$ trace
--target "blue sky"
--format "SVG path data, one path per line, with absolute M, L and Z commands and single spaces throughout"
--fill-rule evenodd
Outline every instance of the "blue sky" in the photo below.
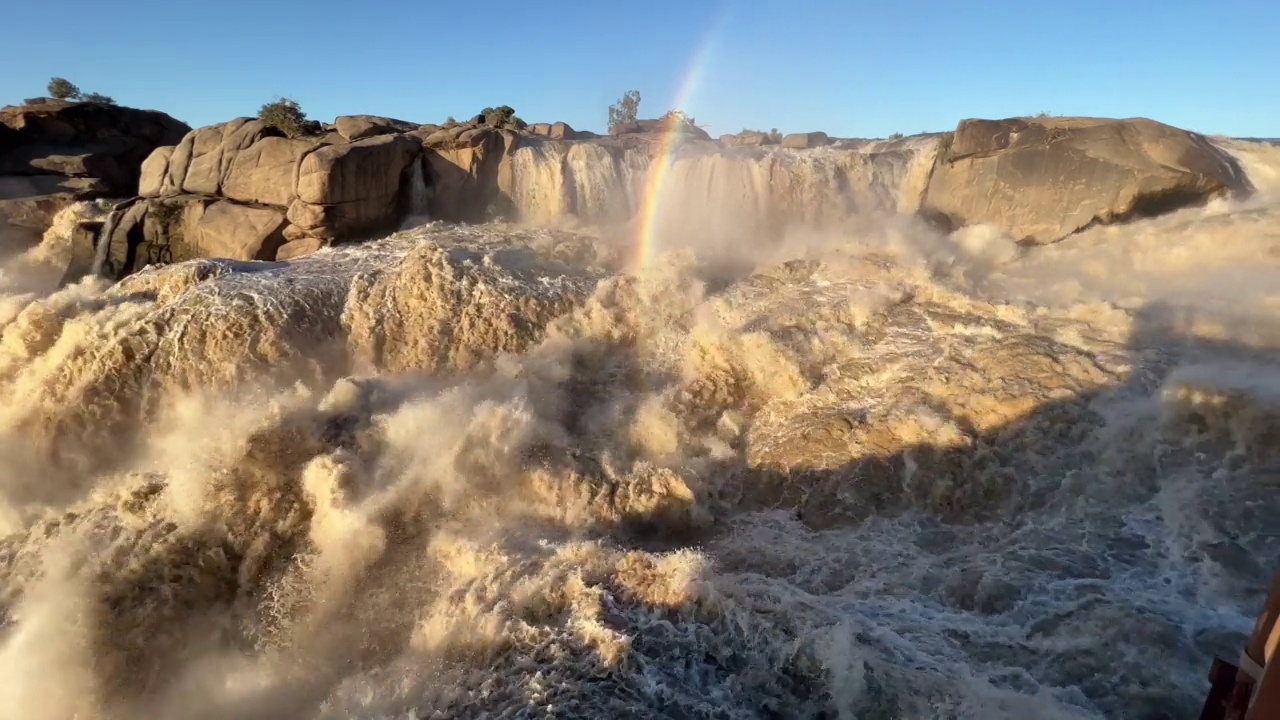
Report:
M 420 2 L 385 0 L 374 3 L 280 0 L 195 3 L 170 0 L 10 0 L 0 12 L 0 43 L 7 56 L 0 77 L 0 104 L 43 94 L 47 79 L 55 74 L 128 105 L 161 109 L 195 126 L 255 113 L 261 104 L 280 94 L 295 98 L 312 118 L 328 120 L 339 114 L 370 113 L 427 123 L 469 116 L 485 106 L 509 104 L 528 122 L 564 120 L 576 128 L 603 131 L 609 105 L 630 88 L 642 92 L 641 117 L 667 111 L 695 64 L 701 70 L 683 107 L 714 135 L 752 128 L 860 137 L 949 129 L 962 117 L 999 117 L 1040 112 L 1152 118 L 1202 132 L 1280 137 L 1280 3 L 1275 0 L 1073 0 L 908 0 L 870 3 L 851 0 L 659 0 Z

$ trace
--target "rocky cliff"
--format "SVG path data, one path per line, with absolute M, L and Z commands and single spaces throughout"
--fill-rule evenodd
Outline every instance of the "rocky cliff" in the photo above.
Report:
M 39 97 L 19 105 L 0 108 L 0 250 L 19 251 L 36 243 L 57 212 L 75 200 L 130 196 L 135 193 L 142 163 L 156 147 L 176 143 L 191 128 L 164 113 L 90 102 L 68 102 Z

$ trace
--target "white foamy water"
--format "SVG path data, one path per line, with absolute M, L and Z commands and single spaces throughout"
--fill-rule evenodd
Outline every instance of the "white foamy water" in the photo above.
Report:
M 145 271 L 111 288 L 88 282 L 47 295 L 25 288 L 0 304 L 0 696 L 0 718 L 433 718 L 456 717 L 1191 718 L 1198 712 L 1212 653 L 1237 654 L 1280 550 L 1280 379 L 1266 322 L 1280 273 L 1257 257 L 1277 227 L 1271 205 L 1220 206 L 1101 231 L 1027 253 L 978 228 L 944 239 L 887 212 L 911 201 L 911 156 L 868 175 L 897 189 L 853 201 L 823 193 L 800 229 L 788 222 L 763 243 L 744 230 L 731 271 L 684 250 L 720 250 L 726 240 L 662 229 L 665 252 L 642 278 L 616 274 L 623 248 L 579 234 L 505 226 L 423 226 L 368 245 L 330 249 L 289 263 L 198 262 Z M 698 203 L 739 203 L 733 213 L 757 212 L 776 187 L 706 160 L 671 170 L 688 203 L 666 211 L 695 223 Z M 526 179 L 525 197 L 567 198 L 560 189 Z M 607 186 L 579 169 L 574 188 Z

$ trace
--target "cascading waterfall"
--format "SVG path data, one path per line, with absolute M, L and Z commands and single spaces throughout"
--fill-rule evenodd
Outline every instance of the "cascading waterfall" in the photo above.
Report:
M 411 164 L 402 190 L 403 218 L 400 223 L 400 228 L 405 229 L 421 225 L 431 220 L 430 204 L 433 198 L 433 191 L 427 182 L 427 172 L 425 168 L 425 159 L 420 159 Z
M 539 142 L 521 147 L 513 154 L 514 182 L 511 195 L 521 222 L 538 225 L 550 225 L 571 217 L 585 222 L 602 225 L 626 220 L 636 211 L 638 194 L 649 161 L 642 153 L 590 143 Z
M 892 143 L 873 143 L 858 149 L 828 149 L 800 152 L 775 148 L 756 148 L 707 153 L 697 148 L 678 151 L 651 204 L 661 210 L 656 220 L 660 236 L 693 233 L 719 248 L 747 234 L 776 233 L 791 225 L 822 227 L 837 224 L 854 215 L 914 212 L 919 207 L 937 149 L 936 137 L 925 137 Z M 602 226 L 634 217 L 646 200 L 642 195 L 650 190 L 650 159 L 644 152 L 596 143 L 539 142 L 519 148 L 514 154 L 512 199 L 521 222 L 539 225 L 554 224 L 568 217 Z

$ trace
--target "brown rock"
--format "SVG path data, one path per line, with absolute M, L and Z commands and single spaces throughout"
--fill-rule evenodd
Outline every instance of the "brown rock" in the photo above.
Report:
M 549 138 L 556 140 L 572 140 L 578 138 L 578 133 L 565 122 L 560 121 L 552 124 L 549 133 Z
M 242 260 L 272 259 L 283 240 L 281 233 L 285 220 L 284 212 L 276 208 L 248 206 L 226 201 L 217 201 L 207 205 L 199 204 L 192 205 L 185 222 L 188 243 L 199 257 L 223 257 Z
M 829 136 L 824 132 L 810 132 L 808 133 L 802 133 L 788 134 L 782 139 L 781 146 L 785 148 L 796 149 L 806 149 L 820 147 L 830 144 L 831 140 Z
M 170 160 L 177 146 L 163 146 L 155 149 L 144 162 L 141 168 L 139 184 L 137 195 L 144 197 L 160 197 L 165 187 L 165 180 L 168 173 Z
M 139 194 L 145 197 L 172 196 L 188 193 L 224 196 L 240 202 L 287 206 L 293 198 L 297 169 L 302 157 L 309 151 L 324 144 L 316 139 L 289 139 L 260 121 L 239 118 L 228 122 L 198 129 L 190 133 L 174 148 L 158 149 L 144 162 Z
M 533 135 L 544 137 L 550 137 L 552 128 L 551 123 L 534 123 L 528 125 L 526 129 L 527 132 Z
M 707 140 L 711 139 L 706 131 L 690 123 L 667 118 L 660 118 L 656 119 L 645 119 L 619 124 L 610 129 L 609 135 L 652 134 L 664 134 L 673 132 L 690 139 Z
M 225 200 L 192 195 L 162 198 L 143 199 L 124 209 L 107 241 L 109 245 L 104 275 L 118 279 L 152 265 L 161 265 L 201 258 L 227 258 L 241 260 L 272 259 L 283 242 L 284 212 L 278 208 L 244 205 Z
M 422 152 L 417 142 L 412 137 L 396 136 L 380 136 L 345 145 L 324 146 L 304 157 L 299 172 L 297 195 L 302 201 L 317 204 L 356 202 L 372 197 L 392 196 L 397 192 L 401 176 L 407 165 Z
M 404 121 L 372 115 L 337 116 L 333 125 L 337 133 L 347 140 L 352 141 L 387 134 L 391 134 L 411 131 L 417 129 L 418 125 Z
M 302 238 L 288 242 L 281 246 L 277 252 L 275 259 L 281 261 L 313 253 L 322 248 L 324 244 L 320 239 L 311 237 L 304 237 Z
M 221 194 L 230 199 L 242 202 L 267 204 L 287 207 L 295 195 L 295 181 L 300 163 L 305 155 L 320 145 L 310 140 L 279 137 L 264 137 L 244 149 L 234 153 L 221 186 Z
M 736 134 L 728 134 L 720 136 L 719 142 L 725 145 L 742 147 L 751 146 L 763 146 L 771 143 L 771 139 L 767 133 L 757 131 L 745 130 Z
M 1049 118 L 960 121 L 948 148 L 943 146 L 926 194 L 921 212 L 952 227 L 988 223 L 1001 227 L 1024 244 L 1054 243 L 1095 223 L 1111 223 L 1201 203 L 1219 195 L 1252 191 L 1244 174 L 1235 161 L 1203 136 L 1146 119 Z
M 261 121 L 244 118 L 238 118 L 229 122 L 196 130 L 186 136 L 176 149 L 170 159 L 170 177 L 174 179 L 172 186 L 173 191 L 163 193 L 170 194 L 180 188 L 183 192 L 216 195 L 221 193 L 222 184 L 237 154 L 262 138 L 281 134 Z
M 289 216 L 294 224 L 304 227 L 324 225 L 328 236 L 374 231 L 394 224 L 399 215 L 400 189 L 410 166 L 421 154 L 422 146 L 415 137 L 407 135 L 384 135 L 345 145 L 324 146 L 306 155 L 300 164 L 297 185 L 297 199 L 290 205 Z M 303 208 L 303 204 L 321 207 Z
M 426 155 L 428 173 L 433 194 L 431 202 L 431 216 L 438 219 L 466 222 L 478 222 L 486 220 L 495 212 L 504 214 L 513 182 L 510 158 L 518 144 L 518 134 L 512 131 L 485 128 L 472 134 L 465 133 L 452 143 L 442 143 L 428 149 Z
M 56 213 L 74 200 L 113 196 L 132 196 L 138 187 L 141 165 L 156 147 L 175 144 L 190 128 L 162 113 L 123 107 L 39 98 L 20 106 L 0 107 L 0 222 L 11 245 L 36 243 Z

